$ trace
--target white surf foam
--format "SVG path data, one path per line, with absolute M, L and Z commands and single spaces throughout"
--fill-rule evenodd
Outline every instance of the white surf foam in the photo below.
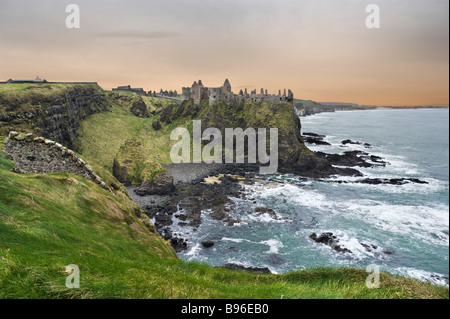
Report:
M 327 202 L 325 195 L 321 194 L 319 191 L 301 187 L 287 183 L 285 184 L 280 184 L 272 188 L 256 191 L 255 196 L 262 199 L 271 200 L 275 202 L 283 200 L 287 200 L 295 203 L 302 206 L 314 208 L 321 208 L 325 209 L 330 207 L 330 203 Z
M 449 278 L 441 274 L 433 272 L 429 272 L 422 270 L 406 267 L 400 267 L 395 269 L 397 273 L 403 276 L 407 276 L 410 277 L 417 279 L 421 281 L 433 283 L 433 284 L 443 286 L 449 287 Z
M 449 238 L 448 233 L 449 225 L 448 206 L 444 205 L 439 205 L 434 207 L 424 206 L 402 205 L 393 205 L 370 200 L 363 200 L 361 201 L 352 201 L 348 203 L 349 208 L 345 211 L 346 216 L 364 220 L 375 227 L 395 233 L 411 236 L 411 238 L 419 239 L 425 241 L 430 241 L 438 245 L 449 245 Z
M 268 253 L 278 254 L 280 248 L 284 247 L 283 243 L 280 241 L 276 239 L 272 239 L 268 240 L 262 241 L 259 243 L 264 244 L 269 246 L 269 251 L 266 252 Z
M 225 241 L 229 241 L 237 243 L 241 243 L 245 241 L 246 242 L 251 242 L 250 240 L 239 238 L 232 238 L 224 237 L 220 240 Z
M 199 254 L 201 251 L 202 250 L 201 245 L 200 243 L 197 243 L 185 253 L 184 252 L 184 256 L 186 256 L 190 259 L 188 260 L 198 259 L 199 255 Z

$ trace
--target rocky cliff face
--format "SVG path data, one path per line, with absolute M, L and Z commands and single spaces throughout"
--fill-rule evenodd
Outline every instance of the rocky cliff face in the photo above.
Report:
M 224 136 L 225 128 L 235 128 L 239 127 L 245 129 L 251 127 L 256 129 L 259 128 L 278 128 L 279 134 L 278 142 L 279 146 L 279 172 L 288 173 L 293 173 L 308 177 L 316 178 L 338 174 L 341 175 L 356 175 L 360 173 L 353 169 L 341 169 L 333 167 L 327 160 L 318 156 L 306 147 L 301 135 L 301 125 L 299 117 L 296 114 L 291 103 L 267 103 L 237 102 L 231 105 L 219 102 L 199 113 L 199 118 L 202 119 L 202 128 L 203 130 L 209 127 L 218 127 Z
M 107 107 L 107 100 L 104 93 L 95 88 L 76 87 L 64 93 L 64 97 L 55 101 L 45 112 L 45 116 L 41 116 L 38 122 L 42 135 L 61 142 L 71 148 L 75 149 L 74 137 L 79 126 L 79 122 L 87 116 L 96 112 L 106 111 Z
M 5 135 L 10 131 L 31 131 L 63 144 L 72 149 L 76 149 L 75 140 L 76 134 L 80 121 L 91 114 L 107 110 L 108 106 L 107 98 L 100 87 L 96 85 L 81 85 L 69 85 L 58 90 L 53 94 L 45 90 L 40 91 L 32 90 L 27 90 L 16 92 L 13 94 L 4 94 L 0 95 L 0 135 Z

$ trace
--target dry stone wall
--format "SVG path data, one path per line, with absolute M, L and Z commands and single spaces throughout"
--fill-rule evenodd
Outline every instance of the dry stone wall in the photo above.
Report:
M 56 142 L 42 137 L 38 137 L 31 133 L 19 133 L 14 131 L 9 133 L 8 137 L 5 141 L 5 151 L 11 158 L 15 164 L 13 171 L 17 173 L 34 173 L 38 174 L 56 172 L 66 172 L 75 174 L 81 176 L 94 182 L 103 188 L 112 192 L 111 190 L 101 179 L 85 161 L 71 150 Z

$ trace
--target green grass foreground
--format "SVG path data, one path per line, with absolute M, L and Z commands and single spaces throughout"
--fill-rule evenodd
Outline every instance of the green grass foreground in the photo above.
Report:
M 319 269 L 299 271 L 281 275 L 259 275 L 233 271 L 179 260 L 167 242 L 143 223 L 135 214 L 135 205 L 125 197 L 115 197 L 92 182 L 71 174 L 19 175 L 9 171 L 14 165 L 3 152 L 3 144 L 0 139 L 0 298 L 277 298 L 448 298 L 450 290 L 411 279 L 382 274 L 380 289 L 368 289 L 365 285 L 367 274 L 364 270 L 350 269 Z M 68 289 L 65 285 L 66 278 L 65 267 L 70 264 L 78 265 L 81 272 L 79 289 Z

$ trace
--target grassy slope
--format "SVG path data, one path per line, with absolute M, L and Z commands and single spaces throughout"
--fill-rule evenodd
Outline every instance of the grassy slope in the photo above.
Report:
M 43 95 L 41 94 L 53 95 L 61 93 L 68 88 L 78 86 L 86 84 L 77 84 L 55 83 L 14 83 L 10 84 L 6 83 L 7 84 L 0 84 L 0 94 L 5 95 L 8 97 L 15 94 L 22 94 L 26 92 L 28 94 L 39 93 L 37 94 Z M 90 83 L 85 85 L 91 85 Z
M 257 275 L 231 271 L 178 260 L 173 251 L 159 236 L 148 231 L 136 217 L 125 200 L 118 200 L 92 182 L 71 174 L 19 175 L 8 171 L 13 165 L 0 150 L 0 298 L 282 298 L 366 298 L 448 298 L 448 289 L 429 285 L 410 279 L 400 278 L 382 274 L 380 289 L 369 289 L 365 287 L 366 274 L 363 270 L 347 269 L 319 269 L 295 272 L 283 275 Z M 77 264 L 81 271 L 81 289 L 67 289 L 65 285 L 65 267 L 69 264 Z
M 150 161 L 154 161 L 160 163 L 166 163 L 170 162 L 170 150 L 172 146 L 177 141 L 170 141 L 169 136 L 171 131 L 175 128 L 179 126 L 187 127 L 191 122 L 188 120 L 178 120 L 169 125 L 165 126 L 158 131 L 154 130 L 151 125 L 156 116 L 149 118 L 140 118 L 133 115 L 129 110 L 115 106 L 111 110 L 111 112 L 105 113 L 98 113 L 90 116 L 82 122 L 78 132 L 79 136 L 77 143 L 83 156 L 96 162 L 111 171 L 114 157 L 127 139 L 135 138 L 140 141 L 147 153 L 147 157 Z

